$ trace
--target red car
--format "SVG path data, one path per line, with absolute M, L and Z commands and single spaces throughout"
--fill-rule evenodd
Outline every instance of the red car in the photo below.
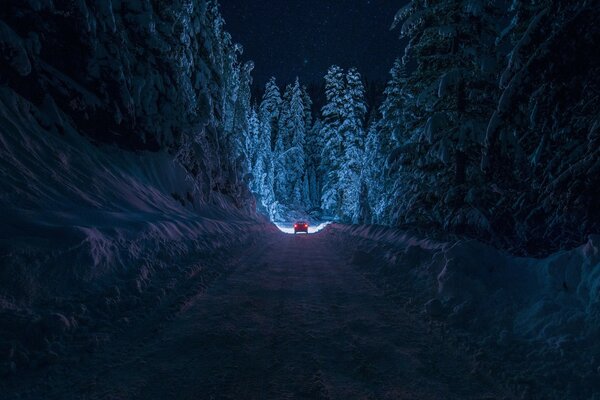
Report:
M 308 222 L 303 221 L 299 221 L 294 224 L 294 234 L 298 233 L 299 232 L 304 232 L 308 234 Z

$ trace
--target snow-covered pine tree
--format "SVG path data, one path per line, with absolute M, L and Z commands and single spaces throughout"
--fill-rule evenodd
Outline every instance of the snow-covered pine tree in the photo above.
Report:
M 248 171 L 252 174 L 259 173 L 263 173 L 256 171 L 256 167 L 259 153 L 260 123 L 256 107 L 252 107 L 249 113 L 246 131 L 242 132 L 244 142 L 243 144 L 244 166 L 244 171 Z M 254 180 L 255 176 L 250 179 Z
M 406 87 L 407 83 L 407 76 L 406 67 L 401 59 L 397 58 L 390 72 L 391 79 L 388 82 L 384 91 L 384 100 L 381 105 L 379 111 L 381 116 L 379 130 L 380 128 L 381 142 L 383 151 L 390 155 L 394 147 L 400 144 L 406 142 L 405 127 L 407 115 L 411 112 L 411 106 L 417 103 L 414 103 Z
M 360 202 L 361 186 L 361 177 L 363 166 L 364 134 L 364 127 L 366 110 L 364 86 L 359 73 L 355 68 L 351 68 L 346 75 L 346 83 L 344 93 L 344 106 L 342 110 L 342 121 L 339 129 L 342 140 L 342 162 L 338 170 L 339 188 L 341 200 L 340 216 L 344 219 L 356 222 L 358 216 L 357 209 Z
M 274 164 L 275 174 L 275 192 L 278 202 L 283 205 L 288 205 L 292 201 L 291 188 L 288 177 L 288 165 L 287 161 L 288 151 L 291 145 L 291 140 L 290 133 L 287 126 L 290 115 L 290 103 L 293 89 L 293 85 L 287 85 L 282 96 L 281 100 L 279 116 L 277 124 L 277 134 L 275 140 L 275 154 L 276 160 Z
M 269 123 L 269 128 L 271 136 L 270 143 L 272 149 L 274 149 L 278 131 L 278 124 L 282 102 L 280 90 L 277 85 L 275 77 L 273 77 L 265 84 L 265 89 L 260 106 L 260 110 L 261 120 L 265 121 L 267 118 Z
M 339 189 L 339 178 L 338 173 L 343 161 L 343 156 L 342 137 L 340 131 L 343 118 L 343 111 L 345 104 L 345 80 L 344 71 L 339 67 L 334 65 L 330 67 L 325 77 L 325 81 L 326 103 L 322 110 L 322 123 L 321 136 L 323 140 L 323 149 L 321 155 L 320 174 L 323 178 L 321 200 L 321 207 L 328 213 L 332 215 L 341 215 L 341 200 Z
M 271 128 L 272 124 L 271 115 L 264 107 L 259 115 L 258 122 L 258 135 L 256 143 L 255 158 L 255 163 L 252 172 L 253 176 L 252 189 L 258 199 L 259 208 L 267 214 L 272 220 L 275 216 L 276 206 L 276 201 L 274 191 L 274 155 L 271 146 Z
M 251 91 L 250 89 L 252 82 L 251 72 L 254 67 L 253 62 L 248 62 L 243 65 L 240 74 L 240 78 L 239 85 L 233 111 L 233 120 L 231 130 L 226 132 L 227 137 L 233 153 L 233 158 L 236 162 L 238 170 L 235 172 L 238 176 L 248 171 L 249 163 L 246 157 L 245 149 L 246 137 L 250 137 L 253 135 L 249 131 L 249 125 L 251 109 L 250 100 L 251 102 Z
M 281 136 L 285 150 L 289 149 L 291 145 L 291 135 L 287 127 L 290 116 L 290 104 L 293 92 L 293 84 L 288 84 L 284 90 L 281 103 L 280 112 L 278 123 L 278 136 Z
M 306 170 L 308 178 L 308 207 L 320 207 L 321 203 L 321 179 L 320 170 L 321 156 L 323 147 L 323 143 L 321 135 L 322 125 L 321 120 L 317 119 L 310 130 L 307 131 L 307 135 L 305 147 L 306 161 Z
M 128 112 L 136 111 L 136 129 L 128 131 L 142 132 L 147 143 L 167 145 L 170 151 L 176 153 L 176 159 L 197 182 L 195 195 L 208 202 L 213 191 L 225 193 L 238 201 L 246 196 L 246 190 L 239 183 L 239 178 L 244 174 L 243 167 L 235 166 L 237 157 L 233 149 L 233 138 L 229 133 L 233 132 L 235 109 L 240 89 L 241 66 L 239 60 L 242 50 L 223 29 L 224 22 L 217 1 L 200 1 L 200 7 L 190 8 L 182 4 L 155 3 L 154 12 L 155 22 L 162 25 L 161 18 L 165 18 L 181 27 L 181 35 L 172 35 L 159 29 L 139 41 L 119 41 L 118 46 L 125 46 L 116 58 L 106 59 L 106 41 L 102 34 L 94 39 L 94 50 L 100 58 L 84 62 L 91 68 L 86 70 L 86 80 L 91 82 L 107 62 L 112 66 L 110 70 L 122 72 L 118 78 L 118 87 L 122 87 L 122 93 L 136 93 L 128 109 L 115 105 L 113 111 L 120 125 L 127 126 Z M 102 86 L 108 88 L 112 86 L 110 75 L 102 74 Z M 126 32 L 130 29 L 136 29 L 137 22 L 116 28 L 120 32 Z M 127 68 L 123 63 L 132 54 L 138 55 L 126 61 L 127 65 L 136 64 L 136 69 Z M 167 91 L 164 76 L 172 77 Z M 114 95 L 98 93 L 99 97 L 110 99 Z M 112 127 L 106 131 L 119 133 L 119 127 Z M 128 44 L 133 44 L 135 49 L 127 50 Z M 139 48 L 146 48 L 147 52 L 139 53 Z M 147 47 L 145 41 L 152 41 L 152 45 Z M 190 41 L 183 47 L 181 40 Z M 59 71 L 61 65 L 54 65 Z M 247 114 L 249 109 L 239 115 Z M 91 113 L 90 121 L 95 119 Z M 198 125 L 201 129 L 192 129 Z
M 414 121 L 419 121 L 414 117 L 421 111 L 418 103 L 408 88 L 408 76 L 403 60 L 398 58 L 390 71 L 390 79 L 384 92 L 385 98 L 379 109 L 381 118 L 376 126 L 371 128 L 379 132 L 379 153 L 375 158 L 376 165 L 382 167 L 380 200 L 376 203 L 371 203 L 378 222 L 395 225 L 400 221 L 407 223 L 421 223 L 428 220 L 425 208 L 421 209 L 415 203 L 422 200 L 418 195 L 406 198 L 407 188 L 412 188 L 418 193 L 418 178 L 414 173 L 414 167 L 418 164 L 418 160 L 426 155 L 426 149 L 419 145 L 419 128 L 414 125 Z
M 357 224 L 371 224 L 373 221 L 373 216 L 371 207 L 369 201 L 369 187 L 368 183 L 365 179 L 361 178 L 359 185 L 359 190 L 358 203 L 355 209 L 355 213 L 353 217 L 353 222 Z
M 274 184 L 274 191 L 277 202 L 281 204 L 288 204 L 290 198 L 289 193 L 287 171 L 287 166 L 285 161 L 286 157 L 286 151 L 283 142 L 283 131 L 279 129 L 276 141 L 275 149 L 273 153 Z
M 276 181 L 275 167 L 277 159 L 274 152 L 271 152 L 271 156 L 267 163 L 265 180 L 264 184 L 263 203 L 271 220 L 274 221 L 279 221 L 282 217 L 282 213 L 281 206 L 277 199 L 275 192 L 275 179 Z
M 304 108 L 304 121 L 305 127 L 307 131 L 311 129 L 313 124 L 313 120 L 312 111 L 313 102 L 311 98 L 305 85 L 302 85 L 301 92 L 302 90 L 302 100 Z
M 290 147 L 286 152 L 286 163 L 288 171 L 288 179 L 290 191 L 293 196 L 291 200 L 297 206 L 303 205 L 307 200 L 304 188 L 305 168 L 305 154 L 304 150 L 306 133 L 306 114 L 303 99 L 303 92 L 297 77 L 294 85 L 293 85 L 285 127 L 291 140 Z
M 600 10 L 595 2 L 580 0 L 561 2 L 546 0 L 514 0 L 511 6 L 513 17 L 499 39 L 499 45 L 510 47 L 506 64 L 499 83 L 502 93 L 487 128 L 486 149 L 482 162 L 496 199 L 492 209 L 495 230 L 512 244 L 520 244 L 518 250 L 528 253 L 533 253 L 581 243 L 587 235 L 600 229 L 600 161 L 600 121 L 597 111 L 600 107 L 600 75 L 598 71 L 600 56 L 589 49 L 595 48 L 600 40 Z
M 416 154 L 404 164 L 400 162 L 403 178 L 403 196 L 397 205 L 399 223 L 411 222 L 455 231 L 484 233 L 490 229 L 482 199 L 483 178 L 479 166 L 488 110 L 495 100 L 495 69 L 496 63 L 494 39 L 497 35 L 497 9 L 492 1 L 447 1 L 428 2 L 413 0 L 397 14 L 395 23 L 404 21 L 400 33 L 409 40 L 403 61 L 416 63 L 405 88 L 414 105 L 405 122 L 406 135 L 410 136 L 408 146 L 391 153 L 394 157 L 408 148 Z
M 278 122 L 280 113 L 281 101 L 280 90 L 276 83 L 276 79 L 273 77 L 266 83 L 265 90 L 259 109 L 259 115 L 260 131 L 258 143 L 257 158 L 257 172 L 262 171 L 262 177 L 255 177 L 256 181 L 253 188 L 254 192 L 258 194 L 260 203 L 264 211 L 269 215 L 271 219 L 275 219 L 278 215 L 279 208 L 275 191 L 275 183 L 277 177 L 279 181 L 283 180 L 282 176 L 275 177 L 275 171 L 285 172 L 283 168 L 279 168 L 279 162 L 275 144 L 278 126 Z
M 386 155 L 382 153 L 380 134 L 376 113 L 373 112 L 374 115 L 370 118 L 368 133 L 365 141 L 365 146 L 362 163 L 363 167 L 361 179 L 367 186 L 367 198 L 368 208 L 371 212 L 371 217 L 369 221 L 363 220 L 359 222 L 368 223 L 385 223 L 383 216 L 386 207 L 389 202 L 384 189 L 385 179 L 384 166 L 385 168 Z
M 306 86 L 302 84 L 302 100 L 304 108 L 305 143 L 304 144 L 305 170 L 303 180 L 304 180 L 302 197 L 305 208 L 309 209 L 315 206 L 315 203 L 313 199 L 313 194 L 316 190 L 316 169 L 313 164 L 309 164 L 309 159 L 315 150 L 311 147 L 314 145 L 318 148 L 317 143 L 309 143 L 310 138 L 309 137 L 313 132 L 313 119 L 312 110 L 313 102 Z

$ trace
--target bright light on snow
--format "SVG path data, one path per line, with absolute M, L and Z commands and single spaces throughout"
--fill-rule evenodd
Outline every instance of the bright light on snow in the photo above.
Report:
M 289 234 L 294 234 L 294 230 L 293 223 L 275 223 L 276 226 L 283 232 Z M 325 222 L 318 225 L 314 226 L 309 225 L 308 233 L 310 234 L 319 232 L 319 231 L 323 230 L 326 226 L 330 224 L 332 222 Z

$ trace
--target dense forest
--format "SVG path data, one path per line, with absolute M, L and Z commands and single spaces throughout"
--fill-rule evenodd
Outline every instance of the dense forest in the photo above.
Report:
M 274 77 L 261 91 L 253 90 L 252 62 L 243 62 L 243 48 L 226 32 L 217 1 L 184 2 L 124 2 L 114 11 L 110 2 L 69 2 L 57 7 L 49 2 L 8 2 L 0 11 L 1 79 L 22 97 L 43 108 L 61 107 L 79 131 L 99 144 L 114 144 L 131 151 L 169 151 L 190 174 L 197 189 L 187 197 L 210 201 L 214 193 L 231 197 L 240 207 L 254 207 L 248 188 L 255 194 L 257 209 L 274 220 L 285 220 L 299 212 L 354 223 L 378 224 L 472 236 L 516 252 L 533 254 L 580 243 L 588 233 L 600 229 L 600 132 L 598 112 L 600 99 L 599 56 L 593 49 L 599 41 L 599 4 L 589 1 L 515 0 L 509 3 L 490 1 L 436 1 L 412 0 L 389 20 L 407 45 L 392 67 L 381 101 L 369 93 L 358 69 L 332 66 L 324 77 L 323 94 L 297 81 L 279 87 Z M 71 54 L 78 54 L 78 64 L 68 61 Z M 324 104 L 315 112 L 313 103 Z
M 246 130 L 252 62 L 240 63 L 242 49 L 223 28 L 224 23 L 216 1 L 182 2 L 141 1 L 111 2 L 97 2 L 7 1 L 0 10 L 0 78 L 3 84 L 43 111 L 37 117 L 41 125 L 65 135 L 64 121 L 68 121 L 80 133 L 101 146 L 114 144 L 127 151 L 168 151 L 187 171 L 196 188 L 187 195 L 176 194 L 177 199 L 189 203 L 214 201 L 215 194 L 228 196 L 241 207 L 252 208 L 252 198 L 242 181 L 244 164 L 238 158 L 242 144 L 237 133 Z M 52 127 L 51 121 L 43 121 L 42 114 L 51 110 L 61 122 Z
M 198 0 L 2 0 L 0 12 L 0 398 L 5 399 L 371 399 L 600 399 L 600 51 L 600 1 L 592 0 L 403 0 L 391 12 L 381 6 L 395 2 L 298 0 L 266 2 Z M 323 36 L 323 43 L 297 51 L 310 53 L 300 79 L 267 78 L 290 70 L 270 41 L 256 39 L 250 16 L 283 17 L 301 22 L 324 16 L 314 33 L 351 30 L 353 18 L 369 18 L 366 45 L 384 38 L 372 27 L 389 20 L 395 51 L 385 83 L 367 81 L 373 74 L 343 57 L 311 57 L 335 48 L 379 63 L 345 35 Z M 283 22 L 278 30 L 265 22 L 272 38 L 285 30 L 284 47 L 294 53 L 307 24 Z M 258 47 L 276 59 L 258 86 L 259 71 L 238 41 Z M 219 3 L 233 5 L 246 36 L 228 33 Z M 351 19 L 337 18 L 344 7 Z M 308 221 L 301 231 L 293 221 Z
M 576 2 L 516 0 L 502 9 L 498 2 L 474 1 L 443 1 L 430 2 L 414 0 L 396 14 L 392 25 L 409 44 L 391 69 L 382 104 L 367 104 L 364 84 L 359 71 L 332 66 L 325 77 L 325 104 L 317 115 L 311 115 L 312 99 L 298 80 L 281 91 L 274 78 L 267 84 L 259 104 L 248 108 L 243 151 L 250 184 L 259 201 L 259 207 L 273 219 L 285 219 L 289 210 L 321 208 L 325 215 L 354 223 L 372 223 L 469 235 L 521 253 L 536 253 L 579 243 L 591 232 L 598 231 L 600 218 L 600 136 L 598 115 L 600 86 L 598 54 L 585 52 L 600 40 L 598 26 L 599 6 L 585 0 Z

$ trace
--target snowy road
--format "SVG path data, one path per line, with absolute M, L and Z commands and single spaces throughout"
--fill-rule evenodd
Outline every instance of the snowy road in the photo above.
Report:
M 252 248 L 241 249 L 239 263 L 215 281 L 207 290 L 189 294 L 177 311 L 152 326 L 133 326 L 121 333 L 108 348 L 79 363 L 57 367 L 33 386 L 27 398 L 35 398 L 42 393 L 45 399 L 418 399 L 492 399 L 511 398 L 499 394 L 491 383 L 478 380 L 470 372 L 473 367 L 469 358 L 446 344 L 438 331 L 432 330 L 422 317 L 403 310 L 381 294 L 379 289 L 363 278 L 351 261 L 352 255 L 339 251 L 339 237 L 327 229 L 317 234 L 296 236 L 276 232 L 266 234 Z

